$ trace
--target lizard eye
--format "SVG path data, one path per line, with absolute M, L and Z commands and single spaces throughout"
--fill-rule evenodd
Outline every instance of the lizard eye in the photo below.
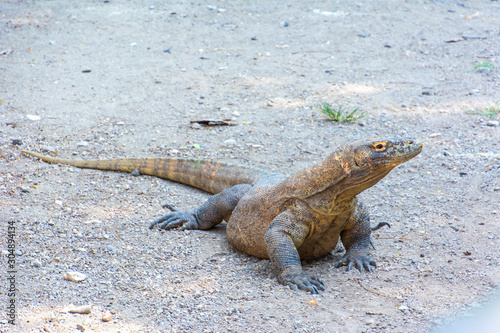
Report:
M 379 143 L 375 143 L 371 146 L 373 147 L 375 151 L 380 152 L 386 150 L 386 143 L 384 142 L 377 142 Z

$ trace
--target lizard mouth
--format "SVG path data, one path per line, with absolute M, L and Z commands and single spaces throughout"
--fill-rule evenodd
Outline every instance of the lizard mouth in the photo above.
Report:
M 414 142 L 412 141 L 410 146 L 403 152 L 397 162 L 397 164 L 399 164 L 407 161 L 413 158 L 421 152 L 423 147 L 422 143 L 418 142 Z
M 413 141 L 407 143 L 407 145 L 392 152 L 391 156 L 384 156 L 376 159 L 376 163 L 379 164 L 391 165 L 392 167 L 396 166 L 413 158 L 417 155 L 422 151 L 422 143 Z
M 362 165 L 361 161 L 359 161 L 357 156 L 355 156 L 354 161 L 355 167 L 360 168 L 361 168 L 363 164 Z

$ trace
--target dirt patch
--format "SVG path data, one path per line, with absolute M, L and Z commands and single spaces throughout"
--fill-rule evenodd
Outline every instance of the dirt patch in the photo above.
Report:
M 425 332 L 452 315 L 480 307 L 499 282 L 500 116 L 488 117 L 488 112 L 500 109 L 500 4 L 496 1 L 410 1 L 331 2 L 219 1 L 207 3 L 148 1 L 94 1 L 76 2 L 56 1 L 5 1 L 0 8 L 1 39 L 0 56 L 1 87 L 0 120 L 1 156 L 0 171 L 1 249 L 2 275 L 7 273 L 7 221 L 15 221 L 16 235 L 17 328 L 19 332 L 69 332 L 82 325 L 85 331 L 136 332 L 227 332 Z M 321 277 L 328 289 L 319 295 L 291 291 L 278 283 L 268 262 L 239 253 L 227 243 L 224 224 L 210 231 L 148 231 L 149 222 L 165 213 L 160 205 L 167 202 L 184 209 L 201 204 L 209 196 L 195 189 L 150 177 L 49 165 L 22 155 L 21 149 L 55 152 L 60 158 L 100 158 L 181 156 L 211 159 L 291 174 L 319 161 L 339 145 L 357 139 L 390 135 L 411 136 L 424 141 L 424 151 L 416 158 L 391 172 L 383 181 L 360 195 L 370 208 L 373 223 L 388 221 L 393 227 L 375 232 L 379 269 L 371 275 L 333 268 L 341 253 L 303 264 L 307 272 Z M 354 124 L 328 122 L 315 106 L 325 101 L 348 109 L 359 108 L 370 116 Z M 193 126 L 191 120 L 231 118 L 238 126 Z M 93 304 L 92 314 L 69 314 L 70 305 Z M 87 274 L 85 281 L 76 283 L 61 278 L 69 270 Z M 0 331 L 11 331 L 6 310 L 0 311 Z M 0 290 L 2 309 L 8 304 L 8 285 L 2 282 Z M 106 310 L 114 316 L 110 322 L 101 321 Z

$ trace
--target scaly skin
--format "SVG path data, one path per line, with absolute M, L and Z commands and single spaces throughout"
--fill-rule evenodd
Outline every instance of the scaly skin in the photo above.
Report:
M 422 148 L 422 144 L 406 137 L 380 140 L 355 142 L 341 147 L 326 158 L 323 162 L 303 170 L 289 177 L 279 174 L 244 167 L 227 165 L 222 163 L 194 160 L 162 159 L 123 159 L 90 161 L 59 159 L 24 151 L 47 162 L 73 165 L 77 167 L 130 172 L 137 170 L 141 173 L 176 181 L 199 188 L 214 194 L 208 201 L 196 209 L 185 211 L 174 210 L 150 224 L 150 229 L 157 225 L 162 229 L 178 228 L 185 229 L 208 229 L 226 220 L 228 239 L 233 246 L 246 253 L 257 257 L 270 259 L 277 274 L 279 282 L 292 288 L 317 293 L 325 288 L 322 281 L 305 273 L 301 265 L 301 259 L 321 257 L 331 253 L 340 239 L 346 249 L 346 253 L 337 265 L 371 272 L 377 266 L 370 253 L 371 231 L 368 212 L 364 206 L 356 197 L 362 191 L 374 185 L 384 177 L 396 166 L 418 155 Z

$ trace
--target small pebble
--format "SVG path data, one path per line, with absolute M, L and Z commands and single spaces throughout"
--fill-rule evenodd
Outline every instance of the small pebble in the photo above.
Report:
M 41 145 L 41 150 L 44 152 L 54 153 L 58 150 L 53 146 L 47 145 L 43 145 L 42 147 Z
M 36 120 L 40 120 L 41 118 L 40 116 L 34 115 L 27 115 L 26 117 L 30 120 L 34 121 Z
M 500 123 L 500 122 L 495 120 L 491 120 L 487 122 L 486 125 L 489 126 L 494 127 L 498 127 Z
M 223 142 L 223 145 L 227 147 L 235 147 L 237 143 L 236 144 L 236 140 L 232 139 L 228 139 Z
M 111 312 L 109 311 L 107 311 L 103 313 L 102 317 L 102 321 L 104 322 L 108 322 L 112 320 L 113 316 Z
M 484 74 L 488 74 L 492 72 L 492 69 L 487 67 L 480 67 L 476 69 L 475 72 L 478 73 Z
M 116 247 L 115 247 L 112 245 L 106 245 L 105 247 L 107 251 L 113 252 L 116 251 Z
M 193 129 L 197 130 L 202 128 L 202 126 L 198 123 L 192 123 L 191 126 Z
M 91 312 L 91 305 L 84 305 L 80 306 L 74 306 L 68 311 L 71 313 L 86 314 L 90 314 Z
M 40 261 L 36 259 L 31 262 L 31 266 L 35 268 L 40 268 L 42 265 Z
M 77 146 L 88 146 L 89 144 L 90 143 L 86 141 L 82 141 L 78 143 Z
M 318 302 L 317 301 L 313 299 L 314 300 L 310 300 L 308 303 L 309 305 L 316 306 L 318 305 Z
M 23 143 L 21 139 L 12 139 L 11 143 L 13 144 L 11 145 L 23 145 Z
M 25 193 L 29 193 L 30 192 L 28 187 L 22 186 L 21 186 L 18 188 L 22 191 L 21 192 Z
M 85 330 L 85 327 L 81 324 L 77 324 L 77 329 L 81 331 L 82 332 L 86 331 Z
M 79 272 L 71 271 L 69 272 L 68 272 L 63 275 L 63 279 L 75 282 L 80 282 L 86 279 L 88 277 L 84 274 Z
M 441 133 L 433 133 L 429 135 L 429 138 L 433 138 L 436 137 L 441 136 Z

